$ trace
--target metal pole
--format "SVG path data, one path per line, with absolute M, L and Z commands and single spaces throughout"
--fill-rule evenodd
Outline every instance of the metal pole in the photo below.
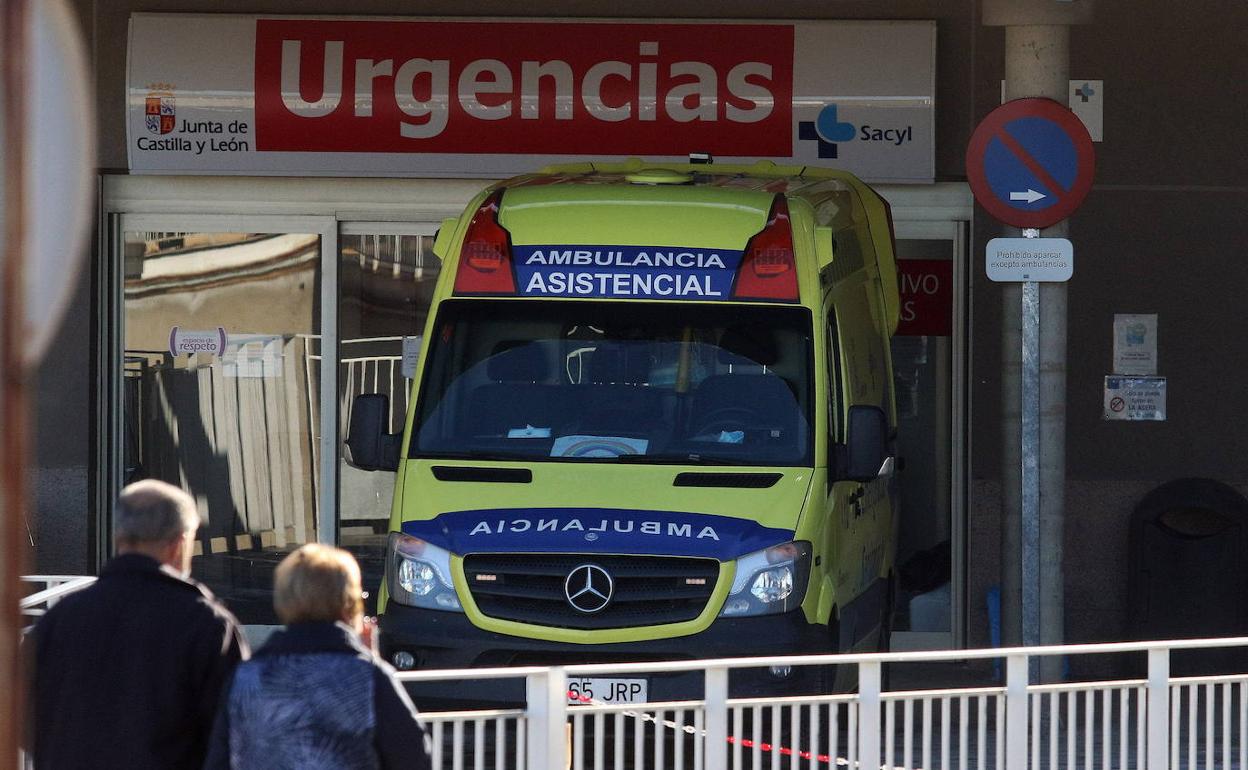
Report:
M 564 770 L 568 759 L 566 743 L 567 708 L 567 678 L 563 667 L 553 667 L 542 673 L 527 676 L 527 770 Z
M 1047 283 L 1005 292 L 1006 318 L 1021 309 L 1023 323 L 1016 327 L 1007 321 L 1003 335 L 1003 415 L 1008 424 L 1012 415 L 1019 415 L 1017 435 L 1011 426 L 1003 427 L 1003 511 L 1003 558 L 1002 603 L 1003 639 L 1008 645 L 1014 638 L 1026 644 L 1060 644 L 1064 639 L 1063 545 L 1065 474 L 1066 301 L 1065 283 Z M 1069 76 L 1069 27 L 1056 25 L 1006 27 L 1006 100 L 1031 96 L 1046 97 L 1066 104 Z M 1035 367 L 1028 378 L 1025 326 L 1032 311 L 1027 307 L 1030 290 L 1038 332 L 1030 357 Z M 1042 681 L 1060 679 L 1062 658 L 1048 655 L 1039 664 Z M 1065 222 L 1045 230 L 1045 236 L 1065 237 Z M 1027 446 L 1036 448 L 1036 457 L 1028 457 Z M 1023 236 L 1038 237 L 1041 233 L 1033 231 Z M 1020 367 L 1014 368 L 1015 350 Z M 1029 405 L 1032 417 L 1023 413 Z M 1016 497 L 1010 487 L 1020 490 Z
M 1014 655 L 1007 658 L 1006 665 L 1006 679 L 1005 766 L 1006 770 L 1027 770 L 1028 758 L 1028 734 L 1029 712 L 1028 671 L 1030 667 L 1027 655 Z
M 1169 711 L 1171 694 L 1170 681 L 1170 650 L 1166 648 L 1148 650 L 1147 697 L 1147 770 L 1167 770 L 1170 752 L 1170 715 Z M 1137 758 L 1137 764 L 1144 764 L 1144 758 Z
M 879 768 L 881 763 L 880 716 L 882 680 L 882 664 L 877 661 L 859 662 L 859 709 L 858 732 L 858 765 L 863 768 Z
M 1021 563 L 1022 641 L 1025 646 L 1038 646 L 1040 639 L 1040 568 L 1039 559 L 1041 543 L 1040 510 L 1040 321 L 1040 286 L 1035 280 L 1022 283 L 1021 348 L 1021 464 L 1020 468 L 1021 510 Z M 1039 238 L 1039 230 L 1025 229 L 1024 237 Z
M 706 670 L 704 687 L 706 738 L 705 753 L 705 768 L 726 768 L 728 764 L 728 711 L 727 707 L 728 689 L 728 670 L 721 665 Z M 623 740 L 620 735 L 616 740 Z
M 0 256 L 0 423 L 4 429 L 0 433 L 0 768 L 13 767 L 17 759 L 20 730 L 23 723 L 23 687 L 18 644 L 21 618 L 19 608 L 20 578 L 24 557 L 21 522 L 26 512 L 27 488 L 25 457 L 30 448 L 27 439 L 26 371 L 21 335 L 24 308 L 21 300 L 23 286 L 22 249 L 24 226 L 23 189 L 23 139 L 25 115 L 25 35 L 28 7 L 26 0 L 7 0 L 2 7 L 3 73 L 2 80 L 3 112 L 0 117 L 0 152 L 3 158 L 2 209 L 5 250 Z

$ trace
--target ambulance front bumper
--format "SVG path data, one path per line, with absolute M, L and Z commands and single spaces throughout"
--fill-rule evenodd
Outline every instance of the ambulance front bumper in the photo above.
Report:
M 718 618 L 707 630 L 688 636 L 634 642 L 586 645 L 546 641 L 506 635 L 477 628 L 464 614 L 408 607 L 391 602 L 380 619 L 382 655 L 392 664 L 398 652 L 408 652 L 415 658 L 415 670 L 460 669 L 538 665 L 601 664 L 830 653 L 834 644 L 826 627 L 808 623 L 800 610 L 779 615 L 741 618 Z M 515 705 L 525 702 L 525 679 L 472 681 L 465 676 L 452 681 L 408 684 L 413 697 L 427 704 L 454 701 Z M 729 687 L 731 697 L 816 693 L 819 671 L 814 667 L 796 667 L 786 676 L 778 676 L 765 667 L 730 671 Z M 646 676 L 650 703 L 703 697 L 703 673 L 695 672 Z

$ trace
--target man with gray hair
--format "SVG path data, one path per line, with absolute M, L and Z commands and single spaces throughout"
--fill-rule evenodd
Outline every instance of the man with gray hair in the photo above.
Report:
M 184 491 L 164 482 L 146 479 L 124 488 L 114 511 L 115 558 L 106 565 L 95 585 L 62 599 L 40 620 L 34 631 L 34 762 L 36 768 L 199 768 L 205 759 L 208 738 L 223 686 L 237 663 L 249 654 L 236 619 L 200 584 L 189 578 L 196 529 L 201 521 L 192 498 Z

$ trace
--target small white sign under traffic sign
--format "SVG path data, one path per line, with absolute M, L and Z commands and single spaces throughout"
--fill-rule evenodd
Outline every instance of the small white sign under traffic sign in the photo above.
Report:
M 1006 282 L 1063 282 L 1069 280 L 1073 271 L 1073 246 L 1069 240 L 1058 238 L 994 238 L 987 244 L 985 265 L 987 276 L 991 281 Z

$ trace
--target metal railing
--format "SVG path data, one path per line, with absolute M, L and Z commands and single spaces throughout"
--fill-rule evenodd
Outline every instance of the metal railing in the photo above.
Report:
M 392 431 L 396 426 L 400 429 L 406 410 L 406 403 L 411 380 L 402 374 L 402 353 L 393 353 L 366 355 L 350 355 L 350 346 L 401 347 L 405 339 L 401 335 L 340 340 L 339 376 L 345 378 L 340 391 L 340 430 L 344 437 L 355 395 L 369 393 L 384 393 L 389 397 L 390 407 L 389 419 Z M 307 398 L 310 412 L 318 397 L 316 391 L 322 360 L 319 335 L 297 334 L 305 346 L 305 380 L 308 389 Z M 313 421 L 313 445 L 319 444 L 319 426 Z
M 847 655 L 808 656 L 403 672 L 397 678 L 412 685 L 435 682 L 525 680 L 524 708 L 423 712 L 432 741 L 434 766 L 437 770 L 586 770 L 795 770 L 836 767 L 941 770 L 1126 770 L 1205 770 L 1248 767 L 1248 672 L 1230 672 L 1209 676 L 1171 676 L 1172 653 L 1248 647 L 1248 638 Z M 729 673 L 758 668 L 853 667 L 858 681 L 857 693 L 795 695 L 784 697 L 729 697 Z M 569 688 L 569 680 L 596 677 L 623 679 L 692 673 L 703 676 L 702 697 L 683 701 L 609 704 L 582 697 Z M 1045 656 L 1145 656 L 1144 677 L 1044 684 L 1028 681 L 1036 660 Z M 1004 660 L 1004 684 L 936 689 L 888 689 L 883 674 L 906 665 L 979 661 L 987 679 L 988 663 Z M 65 596 L 93 584 L 92 576 L 43 575 L 23 577 L 37 589 L 20 601 L 22 614 L 35 619 Z
M 436 768 L 510 769 L 717 770 L 828 768 L 883 768 L 1045 770 L 1050 768 L 1179 770 L 1248 767 L 1248 673 L 1193 677 L 1170 676 L 1171 651 L 1248 647 L 1248 638 L 999 649 L 517 668 L 406 672 L 398 675 L 406 683 L 464 680 L 526 679 L 527 708 L 521 710 L 424 713 L 433 733 Z M 729 698 L 729 671 L 774 667 L 853 666 L 858 674 L 858 693 L 798 695 L 780 698 Z M 705 689 L 701 699 L 662 703 L 570 705 L 569 680 L 587 677 L 629 678 L 702 671 Z M 887 690 L 883 685 L 884 665 L 1004 660 L 1004 685 L 922 690 Z M 1124 655 L 1146 655 L 1146 678 L 1041 684 L 1029 683 L 1029 666 L 1040 657 Z
M 388 396 L 389 408 L 388 420 L 390 432 L 401 431 L 412 380 L 402 372 L 402 354 L 345 355 L 347 345 L 387 343 L 391 346 L 402 346 L 404 338 L 400 336 L 344 340 L 340 344 L 345 354 L 340 357 L 339 365 L 345 372 L 345 382 L 341 388 L 340 427 L 341 435 L 346 435 L 355 396 L 370 393 L 380 393 Z
M 29 618 L 36 618 L 43 615 L 60 599 L 69 594 L 83 589 L 94 583 L 96 578 L 92 576 L 55 575 L 34 575 L 21 577 L 23 582 L 42 586 L 20 600 L 19 607 L 22 615 Z

